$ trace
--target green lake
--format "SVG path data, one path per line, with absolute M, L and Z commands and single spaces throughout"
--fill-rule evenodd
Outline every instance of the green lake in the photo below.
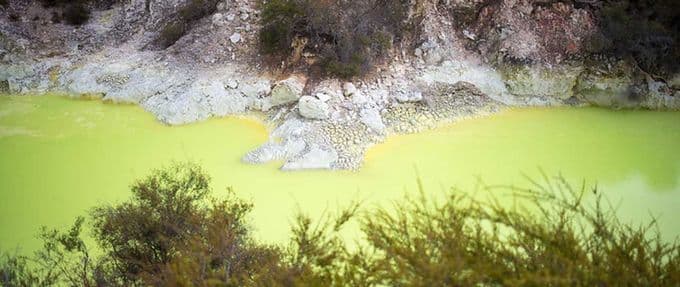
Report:
M 656 215 L 665 240 L 680 237 L 680 164 L 680 112 L 620 111 L 592 108 L 547 108 L 511 109 L 493 116 L 468 120 L 427 132 L 389 137 L 387 141 L 369 150 L 364 167 L 359 171 L 319 171 L 285 172 L 278 170 L 280 163 L 249 165 L 241 163 L 240 158 L 247 152 L 267 140 L 267 129 L 254 118 L 223 118 L 172 128 L 161 124 L 138 106 L 106 104 L 99 101 L 75 100 L 52 96 L 30 97 L 0 96 L 0 250 L 32 250 L 40 246 L 35 236 L 40 226 L 67 227 L 77 216 L 86 215 L 88 209 L 98 204 L 119 202 L 129 196 L 128 186 L 136 179 L 147 175 L 150 170 L 167 165 L 173 161 L 193 161 L 202 165 L 212 177 L 215 196 L 223 194 L 227 186 L 232 186 L 238 195 L 254 203 L 251 221 L 258 238 L 271 242 L 284 242 L 289 234 L 290 225 L 296 212 L 301 211 L 313 216 L 342 207 L 355 200 L 362 200 L 365 206 L 386 206 L 416 189 L 416 168 L 428 192 L 439 193 L 453 186 L 470 190 L 479 183 L 525 185 L 530 183 L 522 176 L 537 177 L 543 172 L 549 175 L 560 174 L 575 185 L 597 186 L 613 204 L 624 221 L 645 222 Z

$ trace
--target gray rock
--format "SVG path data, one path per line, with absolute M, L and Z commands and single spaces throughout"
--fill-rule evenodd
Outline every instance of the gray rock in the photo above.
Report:
M 293 170 L 316 169 L 331 169 L 333 165 L 338 159 L 338 155 L 336 151 L 332 149 L 323 149 L 316 145 L 313 145 L 308 152 L 304 154 L 301 158 L 291 161 L 287 162 L 283 165 L 282 170 Z
M 573 96 L 573 88 L 576 84 L 577 80 L 583 69 L 582 67 L 558 66 L 554 67 L 534 66 L 525 65 L 521 66 L 507 66 L 501 68 L 503 80 L 509 92 L 514 95 L 520 97 L 539 97 L 550 98 L 558 100 L 565 100 Z
M 237 80 L 233 79 L 232 79 L 227 82 L 227 87 L 231 89 L 237 89 L 239 86 L 239 84 Z
M 369 100 L 362 92 L 356 91 L 352 96 L 352 103 L 356 105 L 363 105 L 369 102 Z
M 231 42 L 235 44 L 240 42 L 242 38 L 241 37 L 240 33 L 235 33 L 233 34 L 232 34 L 229 38 Z
M 629 88 L 633 82 L 630 73 L 622 72 L 618 73 L 614 72 L 606 74 L 602 73 L 590 73 L 586 72 L 580 76 L 574 89 L 577 96 L 589 103 L 595 105 L 609 107 L 625 107 L 631 105 L 628 98 L 629 92 Z M 626 65 L 619 65 L 616 69 L 624 70 L 630 68 Z
M 333 98 L 332 97 L 332 96 L 328 94 L 323 92 L 320 92 L 315 94 L 316 98 L 322 101 L 322 102 L 326 102 Z
M 305 123 L 298 119 L 294 118 L 289 118 L 272 132 L 269 141 L 256 149 L 247 153 L 241 160 L 247 163 L 264 163 L 276 160 L 286 160 L 294 158 L 298 158 L 307 146 L 302 137 L 305 133 L 306 129 Z
M 379 134 L 384 134 L 386 127 L 378 110 L 374 108 L 365 108 L 360 111 L 360 121 L 365 125 L 375 132 Z
M 353 83 L 349 82 L 348 82 L 343 85 L 343 92 L 345 96 L 350 96 L 356 93 L 357 91 L 357 90 Z
M 216 13 L 211 17 L 213 25 L 218 26 L 222 26 L 226 25 L 226 22 L 224 18 L 224 15 L 220 13 Z
M 395 97 L 398 101 L 403 103 L 408 102 L 417 102 L 422 100 L 423 99 L 422 92 L 413 90 L 400 90 L 395 93 Z
M 330 108 L 328 104 L 321 100 L 314 97 L 308 96 L 304 96 L 300 98 L 298 104 L 298 108 L 300 115 L 306 118 L 311 119 L 327 119 L 330 114 Z
M 304 88 L 305 84 L 305 80 L 300 77 L 292 76 L 285 80 L 278 82 L 271 91 L 271 95 L 269 99 L 269 105 L 273 107 L 292 103 L 296 102 L 300 97 Z

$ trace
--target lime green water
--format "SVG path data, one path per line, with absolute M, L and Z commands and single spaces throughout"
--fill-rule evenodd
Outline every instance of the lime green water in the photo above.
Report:
M 299 210 L 313 216 L 344 206 L 354 200 L 364 200 L 364 206 L 387 205 L 415 189 L 416 166 L 428 192 L 439 193 L 449 187 L 470 188 L 478 183 L 528 185 L 521 175 L 538 176 L 541 170 L 550 175 L 561 174 L 570 181 L 579 185 L 583 179 L 590 185 L 597 185 L 617 207 L 624 220 L 635 222 L 646 221 L 650 215 L 660 216 L 660 226 L 665 238 L 670 239 L 680 235 L 680 180 L 680 113 L 636 111 L 611 111 L 599 109 L 531 109 L 507 111 L 491 117 L 470 120 L 436 130 L 418 134 L 392 137 L 385 143 L 369 150 L 364 168 L 358 172 L 332 172 L 326 171 L 280 172 L 275 164 L 257 166 L 241 164 L 239 157 L 266 140 L 267 130 L 254 119 L 225 118 L 179 127 L 165 127 L 138 107 L 103 104 L 97 101 L 83 101 L 54 97 L 4 97 L 0 98 L 0 250 L 16 249 L 32 250 L 40 246 L 35 237 L 39 226 L 64 227 L 95 205 L 120 201 L 127 197 L 129 184 L 149 171 L 175 161 L 191 160 L 200 163 L 212 175 L 216 195 L 223 194 L 226 186 L 232 186 L 241 197 L 251 200 L 256 205 L 251 219 L 258 238 L 272 242 L 285 242 L 293 215 Z

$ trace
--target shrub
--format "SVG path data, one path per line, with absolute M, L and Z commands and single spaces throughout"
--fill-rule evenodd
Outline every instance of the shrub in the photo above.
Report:
M 53 7 L 58 8 L 62 10 L 61 16 L 55 11 L 52 16 L 52 21 L 56 23 L 61 21 L 62 17 L 66 23 L 76 26 L 82 25 L 88 21 L 90 17 L 90 10 L 89 8 L 91 0 L 78 0 L 74 1 L 60 0 L 41 0 L 42 5 L 45 7 Z
M 449 199 L 441 203 L 431 202 L 425 196 L 397 204 L 395 211 L 379 210 L 365 215 L 362 229 L 376 254 L 369 262 L 376 281 L 382 286 L 674 286 L 680 283 L 680 245 L 664 243 L 657 234 L 653 233 L 654 223 L 637 227 L 621 223 L 615 216 L 613 209 L 604 207 L 596 189 L 589 192 L 583 188 L 576 191 L 560 177 L 527 189 L 509 188 L 515 199 L 525 203 L 518 206 L 505 206 L 495 203 L 487 204 L 474 201 L 457 192 L 451 193 Z M 594 197 L 590 206 L 583 199 L 589 196 Z M 493 188 L 488 191 L 498 194 L 499 188 Z
M 5 7 L 9 4 L 8 3 L 7 0 L 0 0 L 0 6 Z
M 606 1 L 602 8 L 598 10 L 600 17 L 600 33 L 594 36 L 590 45 L 593 51 L 599 53 L 605 53 L 624 58 L 631 58 L 645 71 L 649 73 L 657 73 L 663 75 L 671 74 L 680 70 L 680 21 L 680 2 L 672 0 L 650 1 L 635 1 L 624 0 L 620 1 Z
M 364 59 L 361 55 L 356 55 L 350 63 L 344 63 L 338 60 L 327 60 L 327 63 L 323 67 L 326 73 L 345 79 L 351 78 L 360 74 L 362 70 L 362 64 L 364 63 Z
M 167 169 L 157 170 L 148 177 L 132 185 L 132 200 L 116 206 L 103 206 L 95 208 L 92 213 L 94 220 L 94 235 L 106 254 L 112 268 L 109 281 L 137 282 L 141 280 L 146 285 L 165 286 L 178 284 L 186 280 L 201 285 L 201 280 L 219 280 L 241 286 L 240 280 L 247 280 L 268 261 L 277 256 L 275 250 L 253 244 L 244 219 L 253 206 L 233 197 L 223 200 L 210 200 L 210 178 L 196 165 L 176 165 Z M 201 266 L 194 271 L 193 266 Z
M 260 32 L 260 46 L 263 53 L 283 57 L 289 56 L 293 39 L 300 37 L 308 39 L 303 50 L 315 54 L 322 59 L 318 62 L 328 75 L 348 78 L 362 74 L 383 58 L 395 40 L 399 40 L 403 36 L 410 2 L 404 0 L 334 1 L 286 0 L 272 0 L 263 4 L 261 17 L 262 25 Z
M 96 9 L 101 8 L 109 8 L 114 4 L 120 2 L 120 0 L 40 0 L 43 6 L 48 8 L 52 7 L 57 9 L 57 11 L 53 11 L 52 18 L 52 22 L 57 23 L 61 22 L 62 17 L 68 24 L 78 26 L 84 24 L 90 19 L 90 9 L 92 8 Z M 56 12 L 60 9 L 62 13 Z
M 253 206 L 229 194 L 225 200 L 210 199 L 210 178 L 198 167 L 191 164 L 181 164 L 157 171 L 132 185 L 132 199 L 119 204 L 99 206 L 92 211 L 93 232 L 103 256 L 93 259 L 80 236 L 84 221 L 81 217 L 65 232 L 43 229 L 41 235 L 45 245 L 34 257 L 0 256 L 0 285 L 5 286 L 429 286 L 677 286 L 680 282 L 680 244 L 663 242 L 658 234 L 652 233 L 654 223 L 637 227 L 618 222 L 613 209 L 604 207 L 598 190 L 574 189 L 560 177 L 526 189 L 509 188 L 510 192 L 520 204 L 511 206 L 475 201 L 460 191 L 452 191 L 445 201 L 430 201 L 420 183 L 420 197 L 404 199 L 392 209 L 375 209 L 364 211 L 360 218 L 365 244 L 350 250 L 339 234 L 345 224 L 357 216 L 360 206 L 354 203 L 336 215 L 324 215 L 316 221 L 300 214 L 293 225 L 290 246 L 285 249 L 264 245 L 252 239 L 245 218 Z M 489 193 L 500 194 L 498 188 L 488 188 Z

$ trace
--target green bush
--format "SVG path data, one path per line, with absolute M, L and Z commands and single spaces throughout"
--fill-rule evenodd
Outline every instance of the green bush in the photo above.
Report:
M 380 0 L 322 1 L 300 0 L 271 0 L 263 4 L 261 17 L 262 27 L 260 31 L 260 46 L 263 53 L 284 58 L 291 54 L 293 39 L 300 37 L 308 40 L 303 50 L 317 55 L 322 69 L 327 75 L 348 78 L 360 75 L 368 70 L 377 62 L 384 59 L 393 42 L 403 36 L 406 25 L 409 1 L 401 0 Z M 361 55 L 361 63 L 357 62 L 357 55 Z

